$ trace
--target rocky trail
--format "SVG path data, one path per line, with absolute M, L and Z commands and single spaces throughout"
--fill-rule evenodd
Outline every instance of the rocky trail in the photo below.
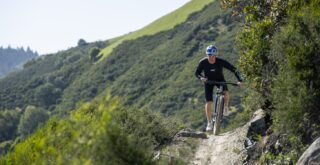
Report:
M 191 164 L 198 165 L 209 165 L 213 164 L 218 165 L 235 164 L 243 164 L 242 161 L 246 156 L 245 152 L 245 148 L 244 144 L 246 139 L 246 130 L 248 130 L 249 124 L 247 124 L 237 129 L 217 136 L 213 135 L 209 135 L 207 139 L 203 139 L 200 143 L 199 147 L 195 155 L 195 157 Z
M 248 123 L 243 126 L 231 131 L 218 135 L 212 135 L 214 134 L 209 135 L 207 139 L 202 139 L 193 159 L 189 164 L 196 165 L 212 165 L 210 164 L 219 165 L 239 165 L 244 163 L 243 161 L 246 159 L 248 146 L 252 145 L 250 144 L 245 146 L 246 143 L 250 142 L 247 137 L 248 135 L 248 131 L 254 129 L 260 129 L 261 126 L 264 127 L 263 123 L 264 123 L 264 119 L 265 115 L 263 111 L 258 110 L 254 114 L 252 118 Z
M 195 131 L 191 129 L 184 129 L 177 133 L 171 145 L 165 149 L 157 151 L 154 160 L 164 157 L 168 158 L 169 161 L 182 159 L 184 163 L 192 165 L 240 165 L 244 164 L 249 165 L 256 165 L 262 152 L 277 152 L 281 147 L 282 140 L 277 134 L 267 134 L 266 124 L 266 114 L 261 108 L 253 113 L 253 115 L 248 123 L 231 131 L 217 135 L 210 134 L 199 131 Z M 304 153 L 296 163 L 299 165 L 306 165 L 313 164 L 320 165 L 320 136 Z M 260 137 L 260 140 L 254 139 L 255 136 L 264 134 L 265 132 L 266 135 Z M 279 162 L 279 164 L 291 164 L 288 162 Z

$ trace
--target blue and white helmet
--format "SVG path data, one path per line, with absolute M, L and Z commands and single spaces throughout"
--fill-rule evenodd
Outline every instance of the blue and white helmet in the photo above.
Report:
M 207 47 L 206 52 L 207 55 L 212 55 L 217 53 L 217 47 L 213 45 L 211 45 Z

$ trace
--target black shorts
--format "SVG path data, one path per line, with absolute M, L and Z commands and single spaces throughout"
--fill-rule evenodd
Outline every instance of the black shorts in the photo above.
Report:
M 213 101 L 213 92 L 214 86 L 220 87 L 217 85 L 206 84 L 204 85 L 205 89 L 205 96 L 206 102 L 211 101 Z M 227 85 L 222 85 L 223 87 L 223 91 L 228 91 L 228 89 Z

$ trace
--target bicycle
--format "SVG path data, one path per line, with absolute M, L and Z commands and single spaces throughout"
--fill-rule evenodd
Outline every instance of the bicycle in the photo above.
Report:
M 219 133 L 221 123 L 223 115 L 224 103 L 224 98 L 223 85 L 225 85 L 229 84 L 234 86 L 238 86 L 239 85 L 235 83 L 225 82 L 207 81 L 206 83 L 213 85 L 218 85 L 218 86 L 215 93 L 215 101 L 214 112 L 215 116 L 212 116 L 212 118 L 214 125 L 213 130 L 213 134 L 216 135 Z

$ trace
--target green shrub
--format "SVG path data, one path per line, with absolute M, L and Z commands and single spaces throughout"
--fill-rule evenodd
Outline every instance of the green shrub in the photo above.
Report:
M 13 151 L 1 158 L 0 164 L 71 164 L 73 163 L 78 164 L 156 164 L 152 160 L 152 152 L 155 148 L 167 142 L 174 136 L 177 131 L 177 121 L 173 122 L 149 110 L 139 110 L 132 108 L 126 108 L 119 104 L 120 99 L 108 97 L 96 99 L 89 103 L 84 103 L 76 110 L 71 112 L 70 116 L 63 119 L 52 118 L 42 127 L 29 137 L 16 145 Z M 27 109 L 34 109 L 34 107 L 30 107 Z
M 46 122 L 46 121 L 49 117 L 48 112 L 43 109 L 39 108 L 37 108 L 34 106 L 28 106 L 25 110 L 23 115 L 21 116 L 20 121 L 18 127 L 18 133 L 23 136 L 29 135 L 29 134 L 33 133 L 34 130 L 42 124 Z
M 0 111 L 0 142 L 8 140 L 13 139 L 17 136 L 17 129 L 19 122 L 19 120 L 21 115 L 20 110 L 16 109 L 18 110 L 8 110 Z
M 90 58 L 93 62 L 94 61 L 98 60 L 98 56 L 96 56 L 100 53 L 100 49 L 98 47 L 94 47 L 90 49 L 89 52 Z
M 271 114 L 272 126 L 276 132 L 282 135 L 286 135 L 288 139 L 281 153 L 277 155 L 267 154 L 265 156 L 267 163 L 273 159 L 290 159 L 294 164 L 302 153 L 305 146 L 313 142 L 320 134 L 320 111 L 318 110 L 320 105 L 320 78 L 319 73 L 320 67 L 319 63 L 320 59 L 319 53 L 320 27 L 320 9 L 318 0 L 302 1 L 296 0 L 290 1 L 262 1 L 258 3 L 252 0 L 244 2 L 227 0 L 223 2 L 227 5 L 243 6 L 235 10 L 242 9 L 246 19 L 246 25 L 239 37 L 238 43 L 241 52 L 240 64 L 249 81 L 251 89 L 255 92 L 248 96 L 252 96 L 246 104 L 251 104 L 258 101 L 260 107 L 267 109 L 269 114 Z
M 0 143 L 0 156 L 4 155 L 10 148 L 12 146 L 13 142 L 12 140 L 8 140 L 10 141 L 5 141 Z

